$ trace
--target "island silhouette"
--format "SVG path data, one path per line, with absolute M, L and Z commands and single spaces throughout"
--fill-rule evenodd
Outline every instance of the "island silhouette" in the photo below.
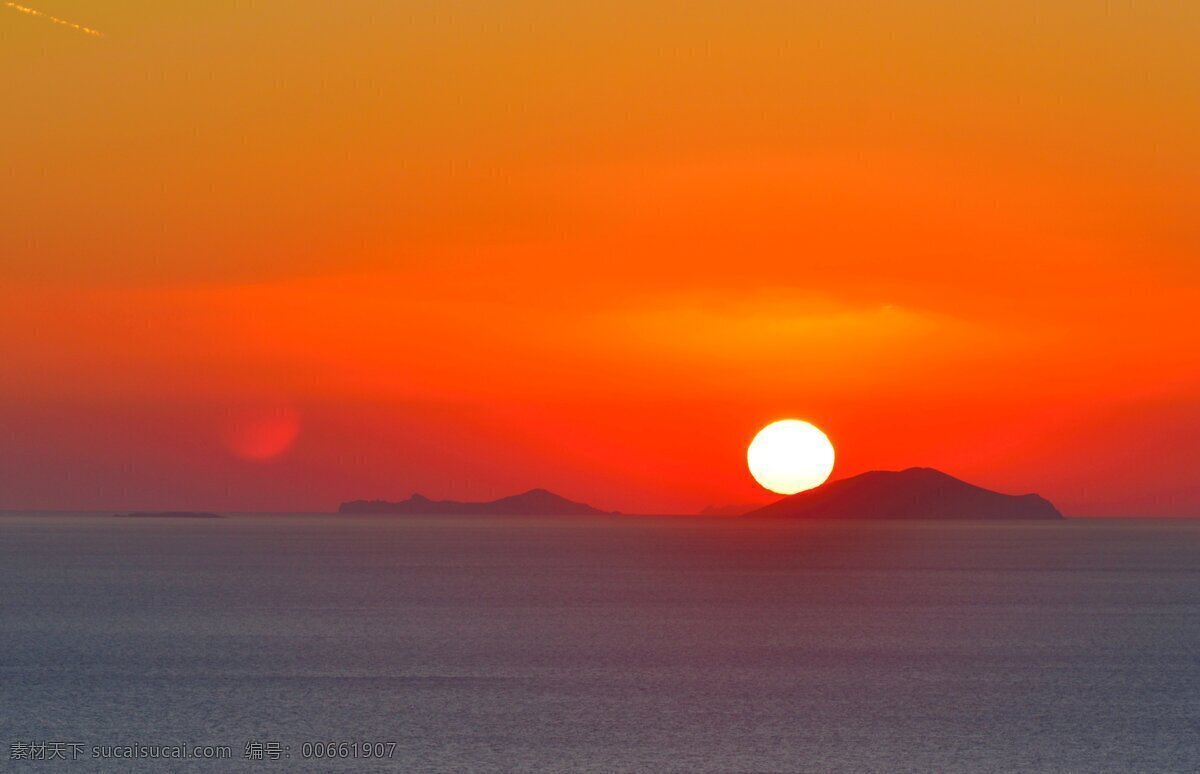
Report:
M 342 503 L 337 512 L 341 514 L 401 514 L 424 515 L 495 515 L 518 516 L 570 516 L 615 515 L 583 503 L 575 502 L 542 488 L 536 488 L 529 491 L 490 501 L 472 502 L 445 500 L 432 500 L 419 494 L 414 494 L 406 500 L 395 502 L 380 500 L 359 500 Z
M 224 518 L 221 514 L 206 512 L 175 511 L 167 511 L 163 512 L 140 512 L 120 513 L 114 514 L 114 518 L 163 518 L 186 519 L 215 519 Z
M 827 483 L 819 487 L 792 495 L 774 503 L 746 513 L 744 517 L 798 518 L 811 519 L 856 519 L 1013 520 L 1039 520 L 1062 519 L 1062 515 L 1052 503 L 1037 494 L 1013 495 L 999 493 L 966 482 L 932 468 L 910 468 L 902 471 L 873 471 Z
M 932 468 L 915 467 L 899 471 L 872 471 L 830 482 L 759 508 L 707 508 L 700 515 L 712 516 L 822 519 L 911 520 L 1050 520 L 1064 518 L 1053 504 L 1037 494 L 1009 495 L 979 487 Z M 433 500 L 417 493 L 403 501 L 357 500 L 341 503 L 338 514 L 477 515 L 508 516 L 580 516 L 619 515 L 617 511 L 605 511 L 540 488 L 490 501 Z

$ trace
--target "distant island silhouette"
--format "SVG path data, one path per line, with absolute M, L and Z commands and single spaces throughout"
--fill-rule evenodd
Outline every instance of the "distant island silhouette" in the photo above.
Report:
M 114 518 L 165 518 L 188 519 L 215 519 L 224 518 L 221 514 L 202 512 L 172 511 L 170 512 L 140 512 L 122 513 L 114 514 Z
M 1006 495 L 976 486 L 932 468 L 911 468 L 900 471 L 874 471 L 824 484 L 747 513 L 745 517 L 805 518 L 818 519 L 856 519 L 1009 520 L 1050 520 L 1064 517 L 1048 500 L 1036 494 Z
M 575 502 L 544 489 L 539 488 L 491 501 L 469 502 L 446 500 L 432 500 L 419 494 L 414 494 L 406 500 L 395 502 L 380 500 L 359 500 L 342 503 L 337 512 L 341 514 L 389 514 L 444 515 L 565 516 L 614 515 L 614 512 L 606 512 L 583 503 Z

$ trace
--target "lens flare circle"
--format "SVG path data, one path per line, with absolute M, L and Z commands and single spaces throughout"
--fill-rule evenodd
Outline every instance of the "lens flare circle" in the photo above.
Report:
M 817 487 L 826 481 L 833 470 L 835 455 L 833 446 L 826 434 L 809 422 L 796 419 L 786 419 L 771 423 L 759 431 L 750 444 L 747 453 L 748 466 L 752 475 L 761 486 L 775 493 L 789 495 Z
M 281 456 L 293 446 L 300 432 L 300 418 L 297 412 L 289 408 L 271 410 L 245 411 L 231 417 L 225 428 L 225 441 L 227 446 L 237 457 L 254 462 L 266 462 Z

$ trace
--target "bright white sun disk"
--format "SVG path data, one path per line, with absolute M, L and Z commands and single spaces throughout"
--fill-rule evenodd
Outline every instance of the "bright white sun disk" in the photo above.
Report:
M 802 420 L 787 419 L 774 422 L 760 430 L 748 447 L 747 458 L 750 471 L 757 482 L 767 489 L 780 494 L 789 495 L 817 487 L 826 481 L 832 472 L 834 461 L 834 449 L 826 434 L 810 423 Z

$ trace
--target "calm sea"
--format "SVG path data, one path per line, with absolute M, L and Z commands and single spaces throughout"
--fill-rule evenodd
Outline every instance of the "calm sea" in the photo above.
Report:
M 1016 524 L 757 523 L 699 519 L 613 518 L 594 520 L 239 516 L 221 520 L 142 520 L 87 516 L 7 515 L 0 525 L 0 768 L 46 770 L 303 770 L 703 772 L 774 771 L 1196 771 L 1200 764 L 1200 522 L 1086 521 Z M 92 756 L 121 745 L 228 745 L 233 759 L 222 762 L 127 760 Z M 81 756 L 74 763 L 10 760 L 41 742 Z M 391 743 L 391 757 L 338 762 L 311 756 L 380 750 Z

